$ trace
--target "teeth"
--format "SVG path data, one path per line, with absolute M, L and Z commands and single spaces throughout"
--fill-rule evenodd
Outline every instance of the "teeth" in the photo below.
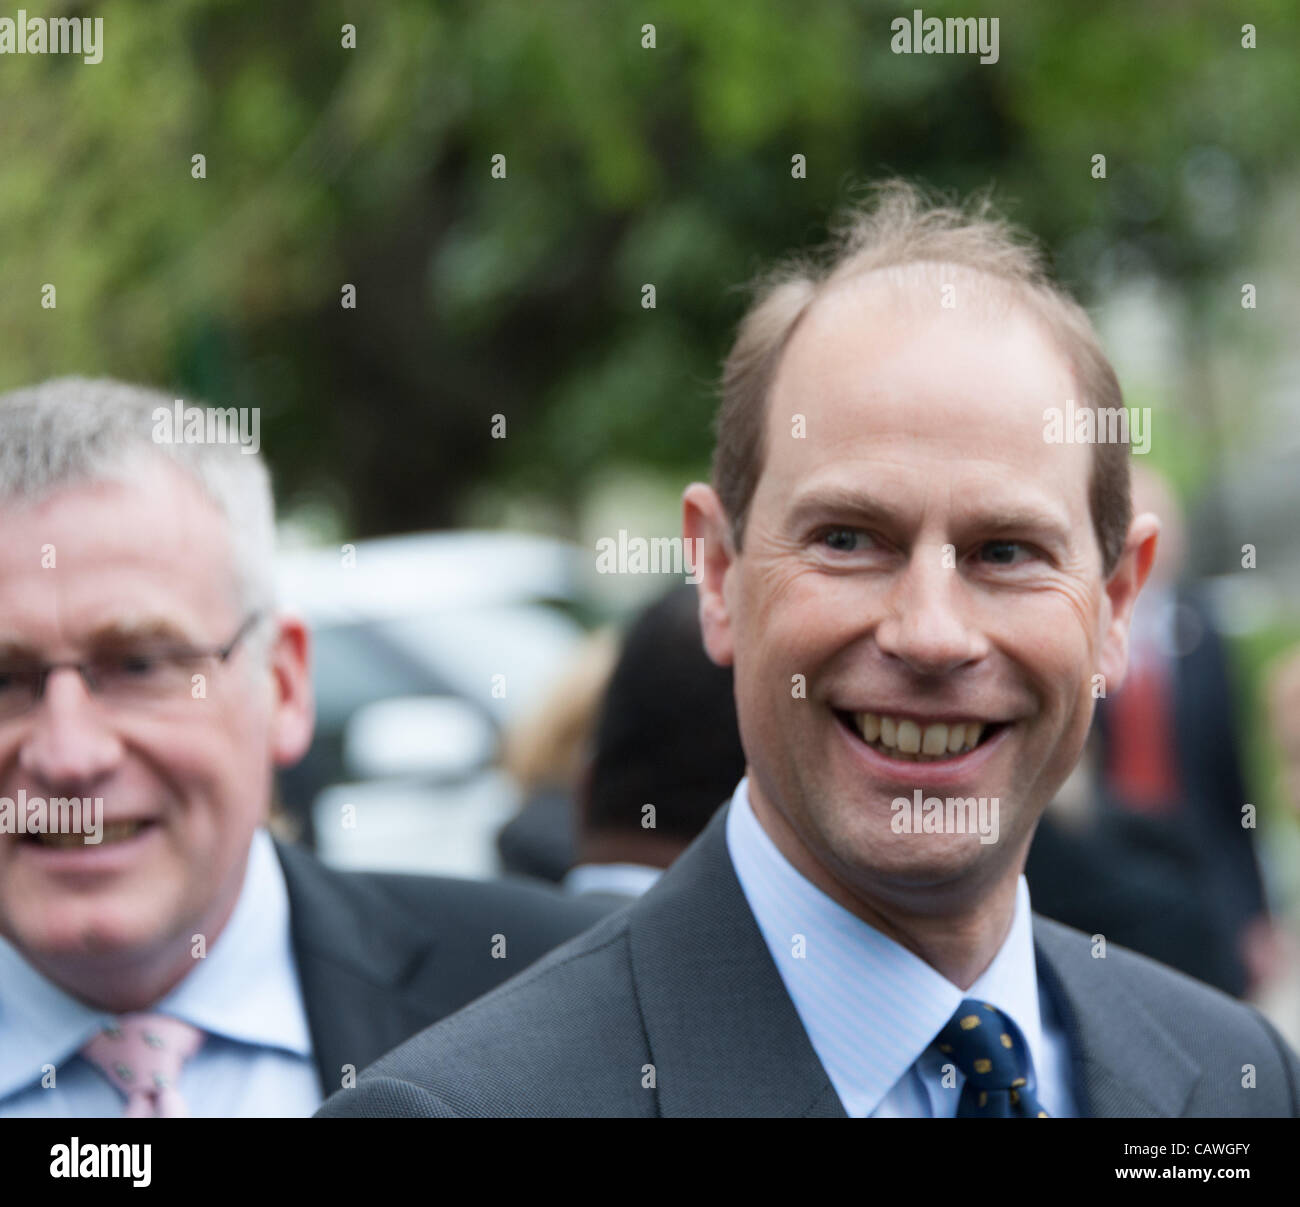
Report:
M 102 830 L 102 836 L 100 844 L 89 843 L 86 836 L 81 834 L 43 834 L 34 836 L 41 845 L 61 849 L 65 849 L 99 845 L 120 841 L 134 836 L 144 827 L 141 821 L 128 821 L 105 825 Z
M 43 834 L 35 836 L 36 840 L 43 846 L 65 849 L 83 846 L 83 836 L 79 834 L 59 834 Z
M 946 752 L 948 740 L 948 726 L 943 723 L 935 723 L 926 727 L 921 744 L 921 752 L 928 755 L 939 755 Z
M 986 729 L 984 723 L 976 721 L 928 724 L 924 729 L 915 721 L 870 713 L 856 713 L 854 719 L 864 740 L 894 757 L 910 761 L 922 761 L 945 757 L 974 749 Z

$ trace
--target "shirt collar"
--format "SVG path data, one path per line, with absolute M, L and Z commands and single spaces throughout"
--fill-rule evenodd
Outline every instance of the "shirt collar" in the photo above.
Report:
M 870 1115 L 925 1051 L 965 997 L 977 998 L 1001 1009 L 1015 1021 L 1023 1033 L 1035 1068 L 1043 1068 L 1045 1059 L 1033 943 L 1028 886 L 1023 876 L 1019 879 L 1012 927 L 993 961 L 968 991 L 962 991 L 921 959 L 838 904 L 798 872 L 781 853 L 756 818 L 749 802 L 747 779 L 742 779 L 733 795 L 727 817 L 727 845 L 739 882 L 812 1044 L 848 1114 L 855 1117 Z
M 228 924 L 195 968 L 156 1008 L 210 1032 L 253 1045 L 282 1048 L 299 1055 L 310 1055 L 311 1040 L 292 948 L 288 892 L 272 839 L 266 829 L 257 830 L 252 841 L 244 886 Z
M 225 928 L 188 975 L 152 1010 L 179 1018 L 218 1036 L 253 1045 L 280 1048 L 307 1057 L 311 1052 L 311 1040 L 291 945 L 288 893 L 270 835 L 261 828 L 254 834 L 239 898 Z M 75 999 L 28 964 L 13 945 L 0 938 L 0 1036 L 0 1099 L 41 1077 L 41 1064 L 61 1065 L 114 1016 Z

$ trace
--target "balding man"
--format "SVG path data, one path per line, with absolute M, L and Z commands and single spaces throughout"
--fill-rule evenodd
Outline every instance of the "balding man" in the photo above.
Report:
M 1047 281 L 1035 256 L 986 210 L 930 208 L 912 188 L 895 183 L 849 220 L 830 254 L 770 278 L 742 325 L 726 366 L 712 482 L 685 491 L 684 531 L 698 549 L 703 642 L 714 661 L 731 666 L 747 774 L 704 833 L 644 897 L 482 1000 L 403 1045 L 323 1107 L 323 1115 L 813 1115 L 1037 1118 L 1076 1115 L 1296 1115 L 1300 1062 L 1258 1012 L 1150 961 L 1034 916 L 1021 872 L 1038 817 L 1079 759 L 1101 687 L 1123 680 L 1131 612 L 1155 552 L 1158 523 L 1149 513 L 1132 517 L 1122 392 L 1082 310 Z
M 273 509 L 269 481 L 253 441 L 237 439 L 227 413 L 176 426 L 174 399 L 120 383 L 65 379 L 0 397 L 0 1031 L 0 1116 L 307 1115 L 360 1068 L 404 1038 L 469 1001 L 595 920 L 601 912 L 541 887 L 332 872 L 301 850 L 275 843 L 266 829 L 274 770 L 303 756 L 314 728 L 308 634 L 300 621 L 277 611 L 272 587 Z

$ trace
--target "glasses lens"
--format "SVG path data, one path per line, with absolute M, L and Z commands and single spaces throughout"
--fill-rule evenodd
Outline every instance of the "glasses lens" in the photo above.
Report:
M 202 657 L 187 653 L 159 650 L 137 650 L 94 660 L 88 669 L 96 692 L 110 703 L 165 703 L 189 694 L 193 675 L 198 673 Z
M 31 708 L 35 702 L 39 677 L 39 672 L 28 668 L 20 668 L 0 667 L 0 717 L 7 717 L 20 714 Z

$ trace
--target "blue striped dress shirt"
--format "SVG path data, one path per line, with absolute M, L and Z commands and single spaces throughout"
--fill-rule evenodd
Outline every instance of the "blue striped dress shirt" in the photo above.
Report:
M 756 818 L 749 801 L 747 779 L 742 779 L 730 801 L 726 833 L 728 848 L 739 882 L 811 1043 L 845 1109 L 850 1117 L 955 1117 L 964 1077 L 952 1069 L 944 1086 L 944 1058 L 931 1043 L 965 997 L 987 1001 L 1008 1014 L 1023 1032 L 1030 1052 L 1039 1100 L 1052 1117 L 1074 1116 L 1069 1047 L 1046 993 L 1040 993 L 1033 943 L 1028 885 L 1021 876 L 1011 930 L 987 970 L 964 992 L 919 958 L 841 906 L 800 874 L 779 851 Z

